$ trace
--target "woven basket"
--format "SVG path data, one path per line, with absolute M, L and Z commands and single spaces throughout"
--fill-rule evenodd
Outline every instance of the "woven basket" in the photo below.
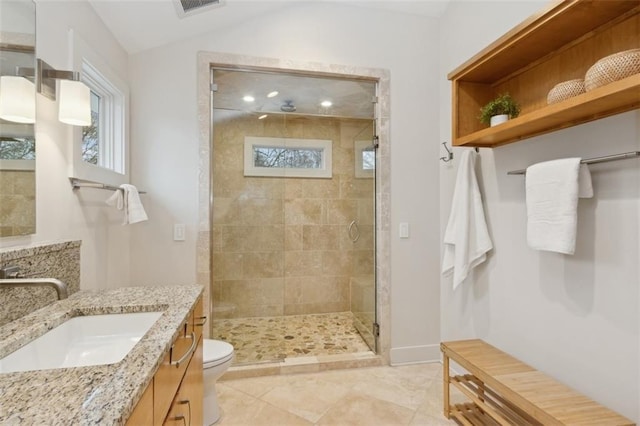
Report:
M 585 85 L 583 79 L 575 79 L 562 82 L 554 86 L 549 92 L 547 96 L 547 104 L 551 104 L 559 102 L 565 100 L 583 93 L 585 93 Z
M 594 64 L 587 72 L 585 76 L 585 88 L 587 92 L 596 88 L 627 77 L 640 72 L 640 49 L 632 49 L 614 54 L 601 59 Z

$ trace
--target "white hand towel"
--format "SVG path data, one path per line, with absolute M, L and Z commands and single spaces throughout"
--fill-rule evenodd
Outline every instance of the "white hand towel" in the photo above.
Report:
M 133 224 L 139 222 L 148 220 L 148 217 L 140 200 L 138 190 L 134 185 L 127 184 L 120 185 L 123 191 L 124 203 L 124 224 Z
M 444 252 L 442 270 L 443 275 L 453 272 L 453 289 L 465 280 L 471 270 L 486 260 L 486 253 L 493 248 L 485 220 L 481 195 L 479 189 L 475 172 L 475 159 L 477 155 L 473 150 L 463 150 L 457 174 L 450 215 L 444 236 Z
M 121 190 L 117 190 L 106 200 L 106 204 L 107 204 L 111 206 L 116 207 L 117 210 L 122 210 L 124 207 L 123 191 Z
M 136 223 L 142 221 L 148 220 L 148 218 L 139 197 L 139 194 L 135 186 L 127 184 L 120 185 L 120 189 L 115 191 L 105 202 L 109 205 L 115 207 L 119 210 L 124 210 L 124 214 L 123 225 Z
M 526 198 L 528 222 L 527 227 L 527 240 L 530 247 L 534 249 L 557 252 L 565 254 L 574 254 L 575 249 L 577 222 L 577 206 L 579 197 L 588 198 L 593 196 L 593 192 L 589 170 L 585 164 L 581 168 L 580 158 L 567 158 L 535 164 L 526 169 Z

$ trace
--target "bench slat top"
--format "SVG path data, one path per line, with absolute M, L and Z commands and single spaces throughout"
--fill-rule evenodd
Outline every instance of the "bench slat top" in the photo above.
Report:
M 478 339 L 444 342 L 440 343 L 443 353 L 448 356 L 506 398 L 544 424 L 587 425 L 608 425 L 631 426 L 635 423 L 574 390 L 489 344 Z

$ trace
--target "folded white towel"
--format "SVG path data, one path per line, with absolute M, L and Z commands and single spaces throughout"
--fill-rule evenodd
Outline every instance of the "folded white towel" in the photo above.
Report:
M 527 168 L 526 175 L 526 198 L 528 222 L 527 227 L 527 240 L 530 247 L 534 249 L 557 252 L 567 254 L 574 254 L 575 249 L 577 222 L 577 206 L 579 197 L 588 198 L 593 196 L 590 173 L 588 167 L 580 164 L 581 158 L 567 158 L 535 164 Z
M 116 207 L 117 210 L 122 210 L 124 207 L 123 191 L 121 190 L 116 190 L 105 202 L 107 203 L 106 204 L 111 206 Z
M 127 184 L 120 185 L 120 189 L 115 191 L 110 198 L 106 200 L 107 204 L 115 207 L 119 210 L 123 210 L 124 214 L 123 225 L 135 223 L 148 220 L 148 217 L 140 200 L 138 190 L 134 185 Z
M 493 246 L 488 232 L 483 209 L 482 200 L 475 172 L 475 159 L 477 155 L 473 150 L 463 150 L 457 174 L 452 203 L 451 211 L 444 236 L 444 252 L 442 270 L 443 275 L 453 272 L 453 289 L 464 281 L 472 269 L 486 260 L 486 254 Z

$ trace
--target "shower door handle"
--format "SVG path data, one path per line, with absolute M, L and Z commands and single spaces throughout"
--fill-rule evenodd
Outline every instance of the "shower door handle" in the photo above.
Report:
M 353 243 L 357 242 L 360 236 L 360 233 L 356 218 L 349 225 L 348 230 L 348 234 Z

